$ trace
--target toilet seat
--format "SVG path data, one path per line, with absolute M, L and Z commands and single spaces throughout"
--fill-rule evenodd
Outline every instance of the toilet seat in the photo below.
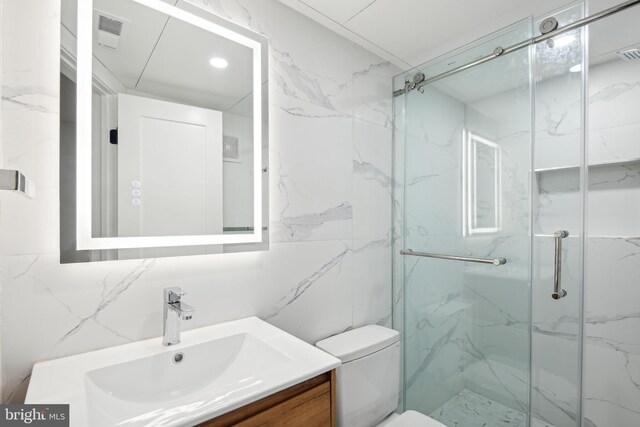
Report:
M 396 417 L 385 423 L 383 423 L 384 427 L 446 427 L 445 425 L 421 413 L 411 410 L 409 410 Z

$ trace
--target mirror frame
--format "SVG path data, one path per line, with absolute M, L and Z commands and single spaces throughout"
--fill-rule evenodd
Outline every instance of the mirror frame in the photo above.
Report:
M 463 235 L 468 236 L 499 232 L 502 228 L 502 159 L 501 146 L 467 129 L 463 134 L 463 142 L 462 157 L 463 173 L 462 180 L 463 188 L 462 215 Z M 476 185 L 478 170 L 477 165 L 477 144 L 485 145 L 494 151 L 494 156 L 493 189 L 495 198 L 493 219 L 494 223 L 494 227 L 477 227 L 477 185 Z
M 253 243 L 261 243 L 263 238 L 263 137 L 268 138 L 263 119 L 268 117 L 267 108 L 263 114 L 263 101 L 268 105 L 268 89 L 263 95 L 262 88 L 268 77 L 268 39 L 264 36 L 242 27 L 195 5 L 183 3 L 184 8 L 172 6 L 160 0 L 130 0 L 250 48 L 253 53 L 253 134 L 254 203 L 253 232 L 244 234 L 128 237 L 92 237 L 92 122 L 91 99 L 93 75 L 93 0 L 77 0 L 77 95 L 76 146 L 77 152 L 76 187 L 76 241 L 78 250 L 96 250 L 165 247 Z

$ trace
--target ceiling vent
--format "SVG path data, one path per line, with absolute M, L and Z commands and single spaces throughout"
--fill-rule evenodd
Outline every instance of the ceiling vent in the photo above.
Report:
M 126 24 L 129 22 L 124 19 L 105 13 L 101 11 L 96 11 L 97 27 L 97 35 L 96 39 L 99 44 L 108 48 L 117 49 Z
M 626 61 L 635 60 L 640 60 L 640 48 L 635 48 L 626 50 L 620 51 L 618 51 L 617 54 L 621 59 Z

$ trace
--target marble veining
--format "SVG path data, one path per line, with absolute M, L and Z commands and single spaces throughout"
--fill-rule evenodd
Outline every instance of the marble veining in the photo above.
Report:
M 85 317 L 81 317 L 78 323 L 68 331 L 61 336 L 54 346 L 56 347 L 63 343 L 67 338 L 76 333 L 90 320 L 95 320 L 102 310 L 106 308 L 122 294 L 128 290 L 140 277 L 155 266 L 156 261 L 152 259 L 142 261 L 138 266 L 112 287 L 108 289 L 106 282 L 103 282 L 102 297 L 90 315 Z M 49 289 L 49 293 L 73 315 L 72 309 L 59 298 L 54 296 L 53 292 Z M 109 328 L 108 328 L 112 332 L 116 332 Z M 96 323 L 100 324 L 97 320 Z
M 640 82 L 630 83 L 622 82 L 620 83 L 616 83 L 593 92 L 589 98 L 589 103 L 603 102 L 601 101 L 608 102 L 613 101 L 621 95 L 626 93 L 637 87 L 640 88 Z
M 344 202 L 339 205 L 321 212 L 293 217 L 283 216 L 281 218 L 280 224 L 286 228 L 288 237 L 297 240 L 304 240 L 310 236 L 314 230 L 331 221 L 353 220 L 353 209 L 349 202 Z
M 526 427 L 526 416 L 521 412 L 513 409 L 465 389 L 431 414 L 429 415 L 449 427 L 496 427 L 501 426 L 522 427 Z M 540 426 L 551 427 L 544 424 L 537 424 Z
M 22 107 L 34 112 L 53 114 L 57 114 L 59 109 L 56 103 L 57 99 L 56 95 L 50 93 L 46 93 L 46 88 L 19 86 L 8 86 L 4 85 L 2 93 L 2 100 L 16 107 Z
M 347 246 L 343 251 L 328 261 L 312 274 L 301 281 L 290 291 L 288 295 L 283 296 L 280 300 L 278 306 L 273 313 L 266 316 L 265 320 L 268 320 L 278 315 L 283 310 L 291 304 L 295 302 L 301 296 L 322 277 L 327 273 L 339 265 L 350 250 Z
M 276 1 L 252 0 L 188 0 L 195 4 L 269 37 L 270 143 L 270 248 L 266 252 L 91 263 L 87 265 L 60 265 L 58 257 L 59 190 L 58 185 L 58 85 L 60 2 L 56 0 L 5 0 L 2 26 L 4 40 L 21 40 L 20 49 L 3 50 L 2 109 L 5 120 L 2 127 L 3 157 L 13 167 L 27 171 L 39 190 L 37 199 L 29 201 L 1 194 L 0 233 L 2 237 L 1 280 L 3 284 L 3 394 L 6 401 L 21 402 L 34 361 L 63 356 L 157 336 L 161 325 L 160 297 L 163 287 L 181 285 L 198 312 L 185 329 L 256 315 L 311 343 L 349 328 L 375 322 L 389 326 L 391 315 L 391 223 L 390 186 L 392 76 L 401 70 Z M 371 185 L 365 199 L 353 195 L 355 185 Z M 331 317 L 326 315 L 326 307 L 332 307 Z

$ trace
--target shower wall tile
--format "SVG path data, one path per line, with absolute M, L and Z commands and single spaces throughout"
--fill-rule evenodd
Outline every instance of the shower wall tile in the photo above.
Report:
M 584 409 L 585 425 L 592 427 L 625 426 L 637 426 L 640 422 L 640 387 L 640 356 L 616 350 L 615 346 L 608 348 L 604 347 L 597 341 L 587 339 L 585 347 L 585 372 Z
M 462 134 L 465 122 L 465 111 L 464 104 L 443 92 L 429 87 L 424 94 L 413 93 L 406 98 L 406 152 L 411 154 L 406 157 L 404 184 L 405 194 L 406 229 L 409 235 L 422 236 L 454 235 L 459 232 L 461 221 L 461 199 L 460 195 Z
M 532 262 L 534 267 L 532 273 L 532 321 L 532 413 L 541 420 L 559 427 L 574 426 L 578 406 L 580 377 L 578 362 L 580 357 L 579 334 L 579 315 L 583 278 L 580 270 L 579 239 L 571 237 L 563 240 L 562 285 L 568 295 L 560 300 L 554 300 L 551 296 L 553 289 L 554 244 L 552 236 L 544 235 L 534 237 Z
M 640 356 L 640 318 L 638 311 L 640 300 L 640 288 L 638 280 L 640 276 L 640 238 L 631 239 L 617 238 L 591 238 L 588 242 L 588 254 L 585 308 L 585 334 L 591 345 L 600 345 L 606 348 Z
M 464 296 L 471 306 L 466 315 L 467 330 L 465 338 L 466 365 L 464 372 L 464 385 L 468 389 L 520 412 L 527 411 L 529 340 L 529 277 L 530 243 L 529 233 L 530 213 L 529 168 L 531 156 L 531 101 L 529 92 L 520 87 L 507 92 L 500 93 L 466 104 L 466 128 L 498 145 L 500 149 L 500 177 L 501 223 L 499 232 L 460 237 L 463 253 L 489 257 L 505 257 L 508 263 L 499 267 L 476 264 L 464 265 Z M 519 77 L 516 69 L 511 77 L 526 80 L 526 67 Z
M 640 275 L 640 239 L 606 238 L 591 238 L 588 243 L 588 255 L 585 306 L 585 335 L 584 404 L 585 417 L 595 426 L 603 427 L 610 425 L 640 425 L 640 344 L 638 307 L 640 303 L 640 287 L 637 280 Z
M 542 168 L 563 167 L 580 164 L 581 146 L 581 95 L 581 73 L 565 73 L 560 76 L 545 80 L 535 85 L 535 122 L 534 169 Z M 557 58 L 558 64 L 552 67 L 557 67 L 558 73 L 565 64 Z
M 274 0 L 191 0 L 197 4 L 270 37 L 270 201 L 271 243 L 268 251 L 230 254 L 59 265 L 58 100 L 59 4 L 58 0 L 4 0 L 3 38 L 2 147 L 5 164 L 23 170 L 37 185 L 37 197 L 31 201 L 13 194 L 0 194 L 0 247 L 1 251 L 3 387 L 4 401 L 21 402 L 34 362 L 158 336 L 161 328 L 161 291 L 166 286 L 182 286 L 188 293 L 186 300 L 195 306 L 197 315 L 183 326 L 188 329 L 248 316 L 258 316 L 311 343 L 366 322 L 389 325 L 391 302 L 390 206 L 379 209 L 389 197 L 391 148 L 390 111 L 391 78 L 400 70 Z
M 579 393 L 577 380 L 579 373 L 579 359 L 577 338 L 569 339 L 561 334 L 549 334 L 536 331 L 533 336 L 533 349 L 535 353 L 533 357 L 532 370 L 531 410 L 532 416 L 548 425 L 556 427 L 574 427 L 577 423 L 577 413 Z
M 579 175 L 576 169 L 550 173 L 532 173 L 533 206 L 532 301 L 531 411 L 534 417 L 547 424 L 559 427 L 576 426 L 580 394 L 580 381 L 579 360 L 580 356 L 579 327 L 583 280 L 580 241 L 577 237 L 582 237 L 582 219 Z M 536 74 L 546 77 L 535 82 L 535 114 L 533 170 L 580 165 L 582 153 L 582 74 L 567 72 L 582 56 L 578 39 L 573 43 L 561 48 L 542 43 L 536 46 Z M 563 241 L 562 285 L 568 295 L 560 300 L 553 300 L 554 242 L 553 233 L 558 230 L 569 230 L 570 237 Z M 581 18 L 582 6 L 577 5 L 562 12 L 557 17 L 562 22 Z
M 598 129 L 593 129 L 589 131 L 589 155 L 590 163 L 594 164 L 610 162 L 618 162 L 633 159 L 640 159 L 640 145 L 637 141 L 640 133 L 640 121 L 637 122 L 614 127 Z
M 526 235 L 516 236 L 507 232 L 498 236 L 478 236 L 463 238 L 465 250 L 461 253 L 490 257 L 506 257 L 507 264 L 497 267 L 479 264 L 469 264 L 464 266 L 464 298 L 470 306 L 465 315 L 466 328 L 464 346 L 466 357 L 466 364 L 464 372 L 464 383 L 466 388 L 519 411 L 526 410 L 528 388 L 527 384 L 529 351 L 529 300 L 530 296 L 529 283 L 529 253 L 530 241 Z
M 590 67 L 589 84 L 589 130 L 597 130 L 623 126 L 640 122 L 637 112 L 632 106 L 637 106 L 640 98 L 640 77 L 638 73 L 640 66 L 635 62 L 626 62 L 617 60 L 600 65 Z
M 405 287 L 404 291 L 405 303 L 405 366 L 406 408 L 416 410 L 429 414 L 461 391 L 463 387 L 463 373 L 466 360 L 465 343 L 468 339 L 466 325 L 467 312 L 473 308 L 465 297 L 463 289 L 462 272 L 457 264 L 447 261 L 414 257 L 406 257 L 404 261 Z M 455 252 L 457 243 L 446 237 L 429 237 L 429 243 L 446 254 Z M 416 248 L 412 242 L 418 238 L 407 238 L 407 246 Z
M 638 222 L 640 190 L 637 137 L 640 121 L 636 113 L 640 105 L 638 64 L 614 61 L 591 67 L 589 78 L 589 120 L 588 143 L 589 164 L 618 163 L 614 165 L 589 167 L 588 208 L 588 236 L 584 295 L 585 301 L 585 329 L 583 393 L 585 426 L 634 425 L 640 423 L 640 401 L 637 393 L 640 370 L 637 361 L 640 349 L 637 317 L 639 300 L 637 278 L 639 274 L 637 258 L 640 230 Z M 574 400 L 576 382 L 575 361 L 572 357 L 550 360 L 544 360 L 548 353 L 575 355 L 579 303 L 573 295 L 579 292 L 577 262 L 574 258 L 576 240 L 571 236 L 565 240 L 565 258 L 563 262 L 563 287 L 568 288 L 569 295 L 556 303 L 548 298 L 552 276 L 552 239 L 547 235 L 557 229 L 568 229 L 573 237 L 580 234 L 580 192 L 579 169 L 539 173 L 536 182 L 540 195 L 536 203 L 540 214 L 536 217 L 535 232 L 546 234 L 538 245 L 536 267 L 533 293 L 534 319 L 544 319 L 534 323 L 534 369 L 563 367 L 550 375 L 534 376 L 533 411 L 540 417 L 545 417 L 556 425 L 574 425 L 572 406 L 565 406 L 569 399 Z M 579 164 L 579 137 L 571 132 L 542 140 L 536 155 L 552 159 L 556 163 L 535 166 L 575 166 Z M 570 105 L 574 100 L 557 97 L 556 103 Z

